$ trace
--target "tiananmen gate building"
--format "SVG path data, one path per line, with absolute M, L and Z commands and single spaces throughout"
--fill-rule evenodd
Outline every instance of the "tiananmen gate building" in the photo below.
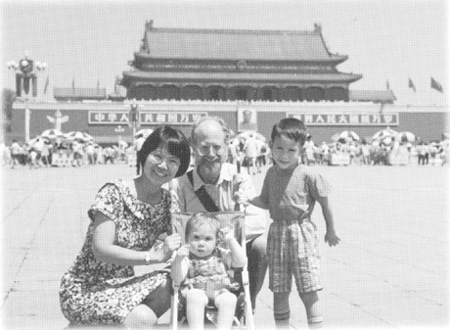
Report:
M 162 124 L 175 125 L 189 135 L 191 124 L 201 116 L 214 115 L 222 117 L 234 132 L 239 132 L 243 111 L 250 110 L 254 115 L 253 119 L 258 131 L 268 138 L 274 123 L 284 117 L 293 116 L 304 121 L 315 142 L 329 141 L 334 134 L 346 130 L 352 130 L 362 137 L 372 136 L 375 132 L 387 126 L 399 131 L 411 131 L 425 140 L 439 139 L 442 133 L 447 132 L 446 119 L 446 106 L 396 106 L 394 93 L 390 90 L 351 90 L 351 84 L 363 78 L 362 74 L 340 72 L 337 66 L 347 60 L 348 56 L 331 53 L 327 48 L 320 25 L 316 24 L 311 31 L 237 30 L 158 28 L 153 26 L 153 21 L 147 21 L 139 50 L 130 62 L 131 70 L 123 72 L 120 80 L 114 93 L 108 95 L 104 89 L 86 88 L 54 88 L 54 101 L 45 101 L 39 98 L 18 98 L 13 107 L 12 133 L 7 135 L 8 140 L 24 141 L 28 138 L 33 138 L 46 129 L 59 127 L 63 132 L 78 130 L 91 134 L 101 144 L 117 143 L 119 133 L 122 139 L 131 142 L 132 130 L 128 124 L 131 106 L 137 103 L 139 111 L 137 115 L 140 128 L 153 128 Z

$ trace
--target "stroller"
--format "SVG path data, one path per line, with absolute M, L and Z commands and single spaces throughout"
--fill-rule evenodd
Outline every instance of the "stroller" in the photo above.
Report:
M 249 289 L 248 274 L 246 264 L 242 270 L 242 283 L 241 290 L 235 293 L 238 299 L 235 316 L 235 322 L 239 327 L 254 330 L 254 325 L 252 309 L 250 300 Z M 213 212 L 212 214 L 219 220 L 221 229 L 228 230 L 233 230 L 236 239 L 245 250 L 246 245 L 245 238 L 245 228 L 244 224 L 245 218 L 244 213 L 239 211 L 229 211 L 225 212 Z M 180 307 L 180 299 L 179 292 L 181 283 L 176 283 L 173 280 L 173 288 L 174 292 L 172 304 L 172 314 L 171 318 L 172 328 L 176 330 L 179 324 L 182 324 L 185 320 L 184 312 Z M 172 222 L 173 232 L 177 232 L 182 237 L 182 241 L 186 243 L 185 230 L 187 222 L 193 215 L 192 213 L 172 213 Z M 214 323 L 214 315 L 217 311 L 216 307 L 206 306 L 205 317 Z

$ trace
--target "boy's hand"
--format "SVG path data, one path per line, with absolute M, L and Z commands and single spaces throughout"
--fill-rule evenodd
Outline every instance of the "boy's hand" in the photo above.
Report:
M 340 241 L 341 240 L 334 231 L 327 231 L 326 235 L 324 240 L 330 245 L 328 246 L 336 246 Z
M 234 227 L 231 225 L 230 225 L 226 227 L 222 229 L 221 229 L 224 235 L 224 240 L 226 244 L 229 244 L 231 240 L 235 238 L 234 233 Z
M 235 186 L 237 187 L 241 186 L 240 185 L 243 181 L 243 177 L 240 173 L 236 173 L 233 177 L 233 181 Z
M 234 190 L 233 199 L 235 203 L 242 205 L 248 205 L 248 199 L 245 195 L 241 186 L 243 179 L 242 174 L 238 173 L 233 176 Z

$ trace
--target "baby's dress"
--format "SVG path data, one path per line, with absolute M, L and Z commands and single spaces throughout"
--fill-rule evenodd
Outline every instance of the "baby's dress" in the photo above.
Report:
M 161 202 L 156 205 L 152 205 L 142 202 L 135 197 L 127 185 L 121 179 L 106 184 L 99 190 L 94 203 L 88 213 L 91 220 L 82 249 L 75 261 L 61 280 L 60 293 L 60 303 L 63 314 L 71 323 L 104 324 L 113 324 L 122 323 L 130 312 L 138 305 L 168 277 L 167 272 L 157 271 L 139 276 L 135 276 L 133 267 L 118 265 L 97 261 L 93 253 L 93 233 L 95 216 L 99 211 L 113 220 L 116 225 L 115 244 L 122 247 L 139 251 L 147 251 L 154 245 L 159 235 L 164 233 L 171 234 L 170 207 L 171 199 L 168 191 L 162 190 Z
M 186 313 L 186 297 L 188 290 L 195 288 L 203 290 L 207 294 L 210 306 L 214 305 L 214 298 L 224 292 L 233 292 L 239 299 L 240 293 L 240 284 L 233 279 L 228 272 L 231 266 L 231 256 L 229 251 L 217 248 L 209 258 L 203 259 L 197 258 L 191 254 L 189 257 L 189 264 L 188 273 L 185 280 L 181 283 L 180 290 L 180 298 L 178 308 L 179 312 L 178 315 L 180 320 Z
M 228 289 L 231 287 L 232 279 L 227 272 L 227 268 L 230 268 L 231 260 L 226 260 L 230 258 L 228 252 L 217 248 L 208 259 L 198 258 L 191 254 L 189 257 L 189 266 L 187 275 L 181 286 L 182 290 L 187 287 L 199 288 L 205 290 L 207 285 L 211 289 L 218 291 L 222 289 Z M 214 283 L 214 287 L 208 285 Z

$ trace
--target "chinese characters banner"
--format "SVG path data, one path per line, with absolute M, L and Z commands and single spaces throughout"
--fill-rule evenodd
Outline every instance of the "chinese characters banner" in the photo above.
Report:
M 328 114 L 324 113 L 316 114 L 309 114 L 291 112 L 286 114 L 287 117 L 293 117 L 302 121 L 305 125 L 310 126 L 379 126 L 395 126 L 399 125 L 399 117 L 398 113 L 384 113 L 366 114 L 368 113 L 360 114 Z
M 169 124 L 174 125 L 193 124 L 198 119 L 208 114 L 205 112 L 153 112 L 140 111 L 138 120 L 141 125 L 151 124 L 154 125 Z M 101 124 L 110 125 L 127 124 L 129 120 L 129 111 L 89 111 L 89 117 L 88 124 Z

